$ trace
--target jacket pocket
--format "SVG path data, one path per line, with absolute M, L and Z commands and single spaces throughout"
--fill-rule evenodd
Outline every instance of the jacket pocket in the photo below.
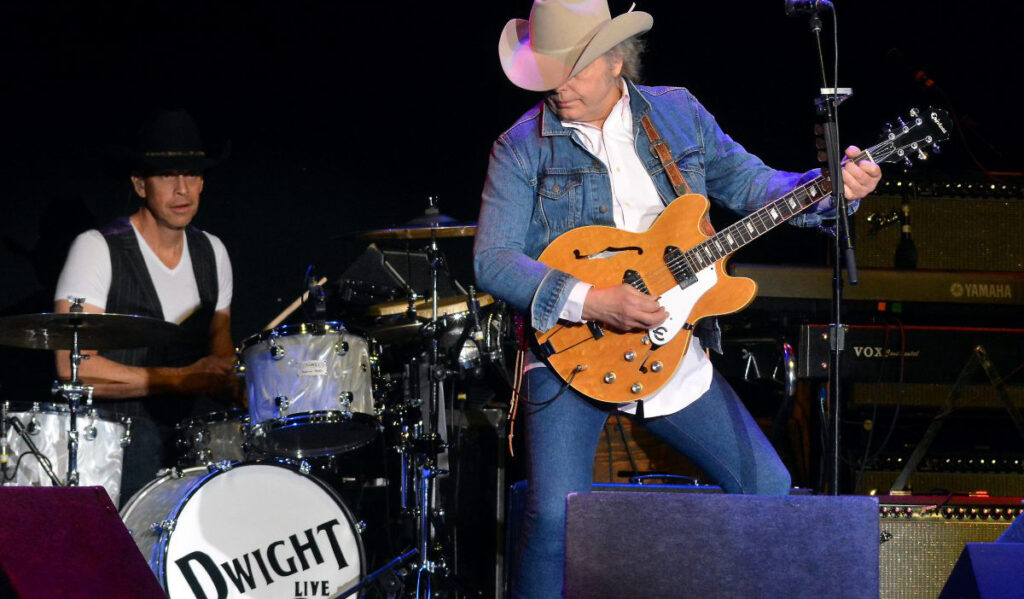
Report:
M 552 238 L 576 226 L 577 215 L 582 201 L 582 176 L 578 174 L 542 174 L 538 180 L 537 188 L 538 200 L 540 211 L 548 226 L 549 234 Z

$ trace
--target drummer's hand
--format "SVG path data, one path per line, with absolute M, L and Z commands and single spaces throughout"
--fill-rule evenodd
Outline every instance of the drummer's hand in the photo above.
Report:
M 643 293 L 626 283 L 612 287 L 600 288 L 590 288 L 584 302 L 582 317 L 588 321 L 595 320 L 621 330 L 646 329 L 661 323 L 670 316 L 654 297 Z
M 202 393 L 214 395 L 228 393 L 232 390 L 232 386 L 237 384 L 233 361 L 224 357 L 210 355 L 203 358 L 181 369 L 181 377 L 179 388 L 183 393 Z

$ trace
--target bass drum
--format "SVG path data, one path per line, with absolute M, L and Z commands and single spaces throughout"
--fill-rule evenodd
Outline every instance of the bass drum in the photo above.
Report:
M 170 598 L 236 597 L 277 599 L 300 596 L 335 596 L 358 584 L 366 572 L 359 526 L 338 496 L 326 484 L 283 461 L 178 469 L 154 480 L 132 497 L 120 513 L 131 535 Z

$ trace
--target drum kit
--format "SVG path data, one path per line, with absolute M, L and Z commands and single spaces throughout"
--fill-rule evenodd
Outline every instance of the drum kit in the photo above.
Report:
M 245 339 L 236 351 L 236 371 L 244 378 L 247 406 L 183 421 L 176 426 L 178 461 L 122 504 L 121 517 L 169 597 L 255 597 L 348 596 L 414 597 L 477 597 L 454 574 L 436 478 L 446 473 L 445 411 L 452 408 L 452 378 L 483 368 L 499 370 L 507 381 L 504 357 L 513 343 L 510 313 L 502 303 L 469 287 L 466 294 L 439 297 L 439 278 L 448 268 L 437 240 L 473 236 L 476 226 L 443 217 L 432 203 L 425 215 L 401 227 L 359 233 L 361 240 L 424 243 L 429 265 L 429 286 L 424 294 L 408 285 L 403 299 L 376 302 L 363 309 L 363 324 L 351 327 L 326 317 L 322 279 L 311 284 L 308 303 L 314 303 L 314 317 L 305 322 L 281 324 L 284 314 L 261 332 Z M 82 351 L 173 344 L 180 334 L 177 325 L 145 317 L 82 312 L 81 300 L 74 300 L 70 313 L 25 315 L 0 318 L 0 345 L 47 350 L 70 350 L 71 380 L 54 384 L 53 393 L 63 400 L 14 412 L 3 402 L 0 457 L 4 485 L 102 486 L 118 505 L 123 458 L 132 441 L 132 420 L 93 406 L 93 388 L 79 379 Z M 365 526 L 321 473 L 320 465 L 372 444 L 382 444 L 394 463 L 382 480 L 403 522 L 386 524 L 403 530 L 395 554 L 370 573 L 364 549 Z

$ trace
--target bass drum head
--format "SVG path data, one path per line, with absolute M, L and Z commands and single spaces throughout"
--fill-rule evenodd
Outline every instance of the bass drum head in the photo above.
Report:
M 365 565 L 361 540 L 354 518 L 334 492 L 316 478 L 303 474 L 293 467 L 274 463 L 253 463 L 202 474 L 206 469 L 191 469 L 181 478 L 168 477 L 153 484 L 169 486 L 165 494 L 147 486 L 122 511 L 125 521 L 171 599 L 211 597 L 275 598 L 302 596 L 335 596 L 357 584 L 363 578 Z

